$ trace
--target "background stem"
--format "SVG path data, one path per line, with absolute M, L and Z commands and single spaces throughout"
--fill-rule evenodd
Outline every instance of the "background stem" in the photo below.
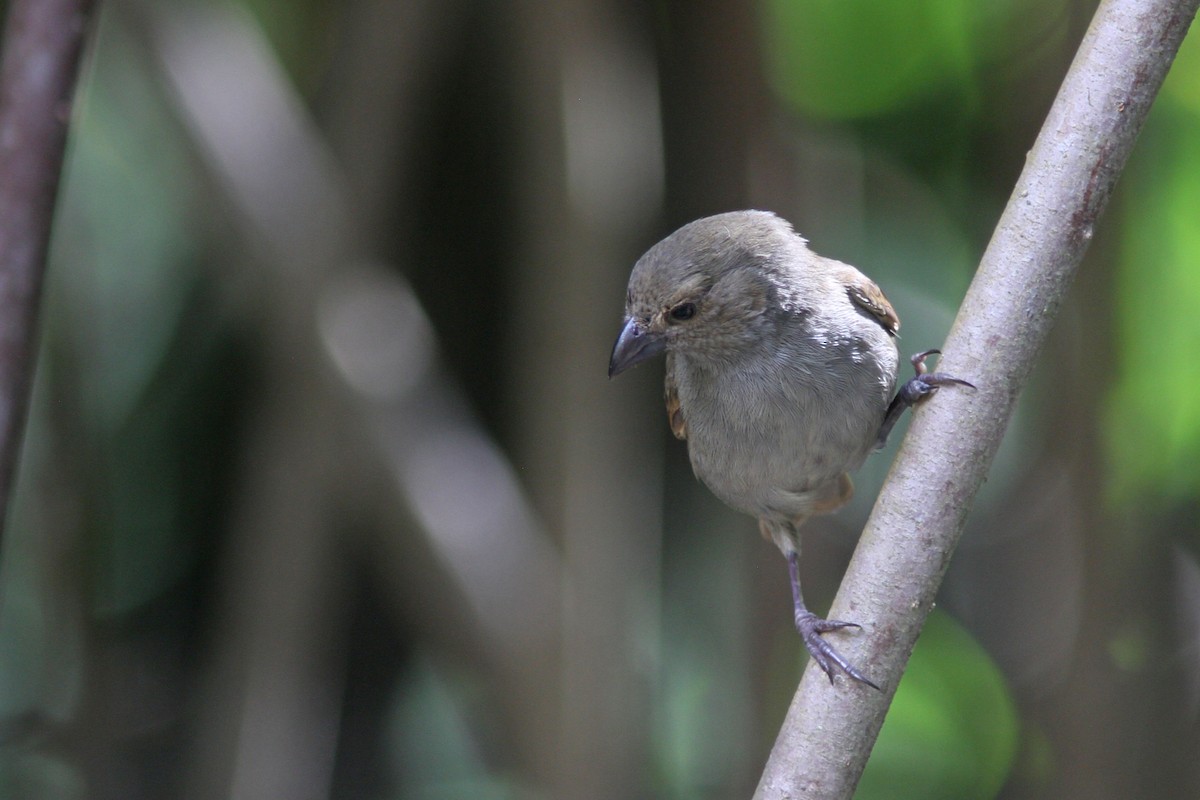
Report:
M 5 519 L 23 433 L 36 348 L 35 329 L 58 184 L 62 169 L 71 104 L 88 17 L 93 4 L 90 0 L 16 0 L 9 4 L 0 69 L 0 533 Z

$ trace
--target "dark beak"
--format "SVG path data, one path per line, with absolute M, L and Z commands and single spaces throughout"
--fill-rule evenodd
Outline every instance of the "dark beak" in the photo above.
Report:
M 665 342 L 662 335 L 645 331 L 635 319 L 629 319 L 623 328 L 614 346 L 609 365 L 608 374 L 610 378 L 641 362 L 660 354 L 665 349 Z

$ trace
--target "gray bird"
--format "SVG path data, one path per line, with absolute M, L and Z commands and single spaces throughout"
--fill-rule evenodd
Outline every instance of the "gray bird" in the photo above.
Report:
M 766 211 L 739 211 L 709 217 L 687 224 L 651 248 L 634 266 L 628 286 L 624 323 L 608 365 L 610 377 L 665 351 L 665 398 L 671 431 L 686 442 L 695 474 L 724 503 L 758 518 L 762 535 L 774 542 L 788 559 L 796 626 L 811 656 L 833 681 L 835 665 L 854 680 L 878 688 L 820 635 L 858 624 L 820 618 L 803 604 L 798 571 L 799 528 L 809 516 L 834 511 L 848 502 L 854 490 L 849 474 L 883 443 L 905 409 L 945 384 L 971 384 L 946 375 L 926 373 L 923 361 L 933 350 L 912 357 L 917 373 L 893 398 L 898 366 L 895 337 L 901 323 L 879 286 L 852 266 L 816 255 L 786 221 Z

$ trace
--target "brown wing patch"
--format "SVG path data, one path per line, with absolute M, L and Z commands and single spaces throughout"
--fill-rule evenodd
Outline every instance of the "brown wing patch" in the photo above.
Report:
M 665 401 L 670 429 L 679 440 L 686 440 L 687 436 L 686 423 L 680 401 L 674 377 L 673 360 L 668 352 L 666 361 L 665 378 Z
M 878 285 L 856 271 L 854 276 L 848 276 L 847 287 L 848 295 L 853 303 L 878 320 L 880 324 L 890 335 L 895 336 L 900 328 L 900 322 L 896 313 Z

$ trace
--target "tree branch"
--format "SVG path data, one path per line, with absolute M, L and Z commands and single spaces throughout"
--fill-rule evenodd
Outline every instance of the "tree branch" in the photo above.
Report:
M 1128 155 L 1195 13 L 1200 0 L 1106 0 L 1099 8 L 1035 144 L 945 344 L 944 371 L 970 379 L 979 391 L 943 391 L 917 413 L 861 538 L 828 617 L 864 621 L 865 633 L 838 645 L 851 662 L 864 666 L 884 690 L 878 693 L 846 680 L 831 686 L 819 669 L 809 668 L 804 675 L 755 793 L 755 798 L 850 798 L 857 784 L 901 676 L 963 528 L 967 510 L 992 461 L 1014 407 Z
M 57 189 L 62 168 L 71 103 L 91 0 L 15 0 L 9 4 L 0 69 L 0 533 L 6 516 L 25 419 L 36 343 L 34 334 Z

